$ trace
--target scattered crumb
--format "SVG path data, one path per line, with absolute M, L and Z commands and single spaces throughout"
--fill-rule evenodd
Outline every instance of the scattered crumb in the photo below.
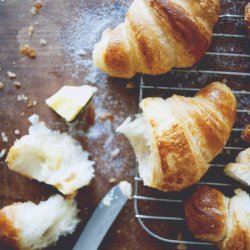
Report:
M 19 133 L 21 132 L 17 129 L 13 132 L 17 135 L 21 134 Z
M 113 150 L 110 154 L 112 158 L 114 158 L 120 153 L 120 149 L 118 148 L 117 148 Z
M 177 247 L 178 250 L 186 250 L 187 249 L 187 245 L 180 243 L 182 244 L 178 244 Z
M 10 79 L 15 79 L 16 78 L 16 74 L 12 72 L 8 71 L 7 70 L 7 74 Z
M 227 79 L 225 78 L 223 78 L 222 83 L 225 84 L 227 83 Z
M 19 89 L 21 87 L 21 83 L 20 82 L 16 82 L 16 81 L 12 84 L 14 84 L 15 88 Z
M 38 25 L 40 23 L 37 21 L 36 20 L 35 25 Z
M 113 177 L 109 179 L 109 183 L 112 184 L 116 182 L 116 179 Z
M 17 97 L 17 101 L 27 101 L 28 99 L 28 97 L 27 96 L 23 94 L 19 94 Z
M 114 194 L 114 190 L 113 189 L 108 193 L 106 194 L 102 201 L 102 204 L 105 206 L 110 206 L 112 201 L 114 197 L 113 198 Z
M 86 111 L 86 115 L 85 117 L 87 124 L 91 126 L 95 124 L 95 108 L 93 104 L 91 102 L 87 107 Z
M 121 230 L 118 229 L 117 232 L 119 235 L 121 232 Z
M 35 15 L 39 13 L 43 5 L 41 1 L 38 0 L 34 2 L 34 6 L 31 8 L 30 13 L 33 15 Z
M 111 120 L 109 121 L 111 122 L 113 122 L 114 118 L 114 117 L 111 113 L 105 113 L 99 116 L 99 117 L 101 121 Z
M 250 143 L 250 124 L 248 124 L 242 132 L 241 137 L 245 142 Z
M 0 158 L 3 158 L 6 153 L 6 149 L 2 149 L 0 152 Z
M 86 52 L 83 48 L 82 50 L 77 51 L 77 55 L 83 56 L 87 55 L 87 50 Z
M 8 136 L 3 132 L 1 132 L 2 141 L 4 142 L 8 142 Z
M 34 48 L 32 48 L 27 44 L 23 46 L 20 50 L 20 52 L 21 54 L 33 59 L 34 58 L 36 57 L 36 52 Z
M 34 31 L 34 27 L 31 25 L 30 27 L 29 25 L 28 31 L 28 35 L 31 36 L 32 36 L 32 35 Z
M 13 65 L 17 64 L 15 63 L 17 62 L 13 61 Z
M 32 100 L 28 100 L 27 105 L 28 108 L 31 108 L 33 105 L 33 101 Z
M 35 99 L 33 102 L 33 106 L 36 106 L 37 105 L 37 101 Z
M 47 41 L 44 39 L 40 39 L 39 43 L 40 41 L 40 45 L 44 46 L 47 45 Z
M 2 90 L 4 86 L 2 82 L 0 82 L 0 90 Z
M 126 86 L 127 89 L 134 89 L 136 87 L 134 82 L 128 82 Z
M 21 116 L 24 116 L 26 114 L 23 112 L 21 112 Z

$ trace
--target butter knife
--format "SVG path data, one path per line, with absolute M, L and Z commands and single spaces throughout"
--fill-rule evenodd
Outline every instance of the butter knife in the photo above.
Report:
M 105 196 L 101 201 L 98 206 L 93 213 L 74 247 L 73 250 L 97 250 L 104 237 L 114 221 L 125 204 L 129 197 L 123 193 L 120 188 L 119 184 L 111 189 Z

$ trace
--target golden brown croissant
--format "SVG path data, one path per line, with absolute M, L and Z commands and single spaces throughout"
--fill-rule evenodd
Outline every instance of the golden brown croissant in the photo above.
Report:
M 222 150 L 228 139 L 235 120 L 237 102 L 231 90 L 225 85 L 218 82 L 215 82 L 202 89 L 193 97 L 185 97 L 175 95 L 165 100 L 161 98 L 146 98 L 139 104 L 143 112 L 133 121 L 129 118 L 116 130 L 126 135 L 130 141 L 135 152 L 139 166 L 139 172 L 144 181 L 144 185 L 156 188 L 163 191 L 175 191 L 183 189 L 199 181 L 209 168 L 209 164 L 215 157 Z
M 235 196 L 230 199 L 226 197 L 219 191 L 213 188 L 206 186 L 204 186 L 199 188 L 193 196 L 185 202 L 185 212 L 187 225 L 189 229 L 197 239 L 199 239 L 213 242 L 222 250 L 250 250 L 250 197 L 246 192 L 240 189 L 235 190 Z
M 100 42 L 96 44 L 93 53 L 93 58 L 94 62 L 98 68 L 112 76 L 126 78 L 130 78 L 138 72 L 155 75 L 166 73 L 173 67 L 181 68 L 191 66 L 198 62 L 210 45 L 212 36 L 212 30 L 218 19 L 219 9 L 219 0 L 134 0 L 128 11 L 124 22 L 119 25 L 113 30 L 108 29 L 104 31 Z

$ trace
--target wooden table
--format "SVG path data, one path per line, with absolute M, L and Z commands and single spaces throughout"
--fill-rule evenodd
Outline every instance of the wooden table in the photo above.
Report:
M 122 21 L 131 1 L 96 0 L 78 1 L 65 0 L 43 1 L 44 5 L 39 14 L 31 15 L 30 10 L 33 5 L 33 0 L 0 0 L 0 82 L 4 83 L 4 87 L 0 92 L 0 132 L 4 132 L 8 137 L 8 142 L 0 141 L 0 149 L 8 150 L 15 140 L 26 134 L 29 126 L 27 119 L 31 114 L 36 113 L 45 121 L 48 127 L 67 132 L 80 141 L 84 149 L 89 151 L 92 159 L 96 161 L 95 170 L 95 177 L 90 186 L 82 188 L 78 193 L 77 199 L 80 210 L 81 223 L 74 234 L 65 238 L 60 238 L 57 245 L 49 249 L 71 249 L 89 217 L 102 197 L 114 184 L 109 183 L 110 178 L 115 178 L 115 184 L 124 179 L 133 183 L 135 159 L 128 141 L 122 136 L 115 133 L 115 129 L 120 125 L 127 116 L 137 113 L 138 107 L 138 88 L 126 88 L 128 80 L 110 78 L 96 70 L 92 64 L 91 53 L 94 43 L 98 40 L 103 29 Z M 86 121 L 84 113 L 80 114 L 74 123 L 67 123 L 46 106 L 45 99 L 53 94 L 63 85 L 80 85 L 83 84 L 90 84 L 98 87 L 98 92 L 93 100 L 96 114 L 96 123 L 91 127 Z M 129 201 L 118 217 L 102 243 L 100 249 L 158 249 L 175 249 L 175 246 L 162 243 L 148 235 L 141 227 L 134 216 L 133 202 Z M 2 207 L 17 201 L 26 201 L 30 200 L 37 202 L 56 192 L 53 188 L 35 181 L 31 181 L 7 169 L 4 156 L 0 162 L 0 206 Z M 31 59 L 20 55 L 19 49 L 27 43 L 37 50 L 37 59 Z M 6 75 L 7 70 L 16 74 L 16 78 L 12 80 Z M 117 148 L 121 150 L 118 156 L 112 158 L 111 154 Z M 114 119 L 108 120 L 100 119 L 107 114 L 112 114 Z M 28 29 L 31 25 L 35 28 L 33 34 L 29 36 Z M 21 82 L 21 86 L 18 90 L 14 85 L 15 81 Z M 45 39 L 48 43 L 42 46 L 39 39 Z M 28 101 L 18 99 L 23 95 L 27 97 Z M 15 130 L 20 130 L 20 135 L 15 135 Z M 138 83 L 138 77 L 131 82 Z M 28 107 L 34 101 L 38 104 Z M 0 249 L 8 249 L 1 245 Z

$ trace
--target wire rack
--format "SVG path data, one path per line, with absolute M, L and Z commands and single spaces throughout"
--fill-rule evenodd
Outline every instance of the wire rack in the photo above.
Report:
M 199 64 L 189 69 L 174 69 L 169 73 L 163 76 L 150 76 L 142 75 L 140 79 L 140 85 L 139 100 L 149 96 L 158 96 L 166 98 L 175 93 L 188 96 L 192 96 L 200 89 L 212 81 L 219 80 L 227 83 L 232 89 L 238 101 L 237 120 L 233 129 L 232 134 L 226 146 L 220 155 L 211 163 L 211 167 L 208 172 L 200 182 L 196 186 L 180 192 L 170 193 L 165 193 L 145 187 L 136 168 L 134 203 L 135 215 L 144 230 L 156 239 L 169 243 L 192 245 L 192 249 L 195 247 L 212 247 L 212 243 L 198 241 L 193 238 L 186 228 L 183 207 L 185 199 L 200 185 L 208 185 L 213 186 L 219 189 L 225 194 L 231 196 L 235 188 L 239 187 L 249 191 L 247 187 L 243 186 L 227 177 L 223 173 L 224 166 L 229 162 L 234 162 L 236 155 L 248 146 L 240 139 L 240 135 L 245 125 L 250 123 L 250 57 L 249 48 L 250 40 L 247 39 L 244 27 L 244 16 L 239 14 L 232 14 L 228 13 L 220 16 L 220 20 L 213 35 L 213 42 L 209 50 Z M 232 29 L 227 34 L 227 29 L 230 25 L 236 27 Z M 246 1 L 235 1 L 244 5 Z

